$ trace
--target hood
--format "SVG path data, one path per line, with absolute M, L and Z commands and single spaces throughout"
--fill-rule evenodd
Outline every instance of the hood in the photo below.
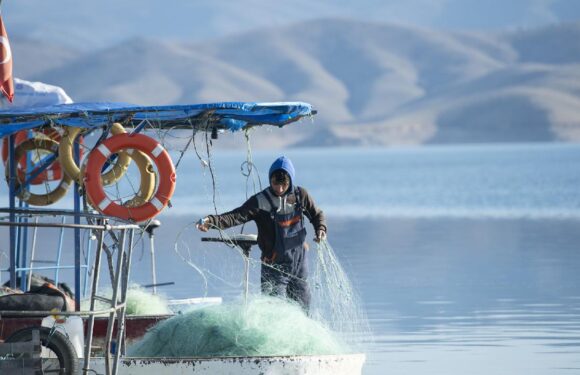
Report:
M 290 184 L 289 191 L 291 191 L 295 180 L 295 170 L 293 165 L 290 159 L 284 156 L 281 156 L 273 162 L 269 170 L 269 181 L 274 171 L 281 169 L 287 172 L 290 178 Z

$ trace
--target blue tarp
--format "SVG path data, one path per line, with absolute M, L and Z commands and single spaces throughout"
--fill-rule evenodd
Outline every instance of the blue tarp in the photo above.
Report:
M 51 106 L 0 110 L 0 138 L 18 131 L 35 128 L 46 125 L 84 127 L 89 128 L 106 126 L 114 122 L 121 122 L 125 125 L 138 125 L 144 120 L 149 120 L 151 124 L 164 128 L 201 128 L 205 130 L 215 128 L 235 131 L 258 125 L 269 125 L 282 126 L 298 120 L 303 117 L 315 114 L 310 104 L 298 102 L 262 103 L 240 102 L 227 102 L 204 104 L 164 106 L 136 106 L 124 103 L 93 102 L 87 103 L 63 104 Z

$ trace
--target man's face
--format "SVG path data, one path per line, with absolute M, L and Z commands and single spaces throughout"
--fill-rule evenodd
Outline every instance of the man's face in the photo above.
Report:
M 281 183 L 276 181 L 276 180 L 273 176 L 270 181 L 270 186 L 271 184 L 272 189 L 276 195 L 277 196 L 281 196 L 288 190 L 289 186 L 289 182 L 283 182 Z

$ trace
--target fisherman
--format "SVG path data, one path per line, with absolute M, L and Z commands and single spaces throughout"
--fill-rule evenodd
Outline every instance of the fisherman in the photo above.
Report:
M 206 233 L 211 227 L 224 229 L 243 224 L 251 220 L 255 221 L 258 231 L 258 244 L 262 252 L 261 283 L 262 293 L 290 298 L 296 301 L 308 312 L 310 302 L 310 294 L 307 283 L 306 242 L 306 231 L 303 214 L 307 217 L 313 226 L 316 234 L 314 241 L 319 242 L 326 238 L 327 228 L 323 212 L 317 208 L 312 198 L 304 188 L 295 185 L 295 169 L 290 159 L 281 155 L 271 166 L 269 172 L 270 186 L 249 198 L 243 205 L 229 212 L 218 215 L 210 215 L 200 220 L 196 228 Z

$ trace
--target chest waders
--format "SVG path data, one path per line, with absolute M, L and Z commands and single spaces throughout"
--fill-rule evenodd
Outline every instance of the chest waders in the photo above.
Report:
M 285 207 L 277 208 L 268 192 L 264 192 L 263 195 L 269 203 L 271 217 L 274 222 L 275 230 L 275 241 L 273 251 L 269 258 L 264 256 L 262 260 L 266 265 L 261 266 L 261 280 L 262 292 L 266 294 L 287 297 L 297 301 L 307 312 L 310 304 L 310 294 L 306 280 L 307 276 L 306 249 L 306 230 L 304 223 L 299 188 L 293 191 L 296 201 L 291 212 L 286 212 Z

